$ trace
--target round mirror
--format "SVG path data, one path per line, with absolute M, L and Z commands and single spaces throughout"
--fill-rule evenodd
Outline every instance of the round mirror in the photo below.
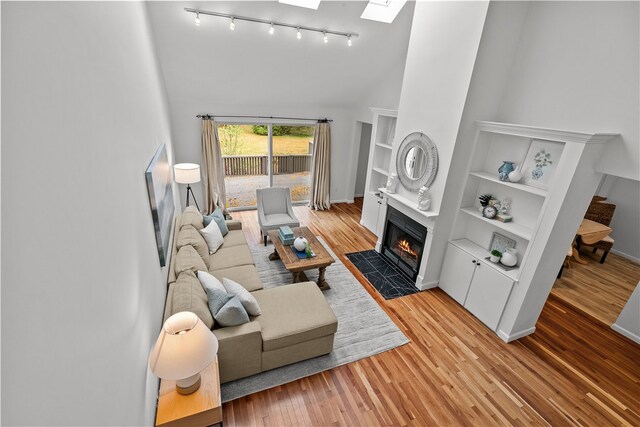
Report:
M 396 166 L 398 177 L 402 185 L 409 190 L 415 191 L 424 186 L 429 187 L 435 178 L 438 166 L 438 155 L 436 146 L 426 135 L 420 132 L 415 132 L 408 135 L 402 142 L 397 153 Z
M 418 179 L 422 177 L 426 171 L 426 155 L 422 148 L 417 146 L 411 148 L 407 153 L 405 160 L 405 171 L 408 177 L 412 179 Z

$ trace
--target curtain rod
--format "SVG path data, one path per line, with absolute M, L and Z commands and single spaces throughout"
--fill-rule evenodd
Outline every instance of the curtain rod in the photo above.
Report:
M 322 118 L 314 119 L 316 118 L 304 118 L 288 117 L 266 116 L 237 115 L 212 115 L 206 114 L 204 115 L 198 115 L 195 117 L 203 119 L 226 118 L 242 118 L 265 119 L 288 120 L 315 121 L 321 123 L 325 123 L 334 121 L 332 119 Z

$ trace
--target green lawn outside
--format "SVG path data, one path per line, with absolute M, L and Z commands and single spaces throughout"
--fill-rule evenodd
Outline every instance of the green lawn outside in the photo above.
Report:
M 268 137 L 260 135 L 254 134 L 250 125 L 241 125 L 242 132 L 239 137 L 240 142 L 239 147 L 235 155 L 268 155 Z M 311 154 L 309 151 L 309 142 L 313 140 L 313 136 L 302 136 L 287 135 L 283 136 L 273 136 L 273 145 L 274 155 L 299 154 Z M 229 155 L 223 148 L 222 155 Z

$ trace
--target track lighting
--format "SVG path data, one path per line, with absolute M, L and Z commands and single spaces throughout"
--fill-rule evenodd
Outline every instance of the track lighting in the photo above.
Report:
M 189 8 L 184 8 L 185 12 L 195 14 L 195 25 L 199 26 L 201 22 L 200 15 L 214 16 L 230 20 L 229 27 L 230 31 L 235 31 L 235 20 L 237 19 L 242 21 L 268 25 L 269 29 L 268 31 L 270 35 L 275 34 L 275 27 L 282 27 L 296 29 L 296 36 L 297 40 L 302 40 L 302 31 L 318 33 L 322 34 L 324 44 L 328 43 L 328 34 L 347 38 L 347 46 L 352 46 L 352 38 L 358 37 L 358 33 L 348 32 L 344 32 L 320 28 L 263 19 L 244 16 L 232 15 L 224 13 L 197 9 Z M 381 1 L 393 1 L 391 0 L 378 0 Z

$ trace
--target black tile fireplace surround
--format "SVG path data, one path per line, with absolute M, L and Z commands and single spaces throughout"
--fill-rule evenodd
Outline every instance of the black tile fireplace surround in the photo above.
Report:
M 427 228 L 389 205 L 387 212 L 383 243 L 381 249 L 381 254 L 414 282 L 417 277 L 422 257 L 422 254 L 427 234 Z

